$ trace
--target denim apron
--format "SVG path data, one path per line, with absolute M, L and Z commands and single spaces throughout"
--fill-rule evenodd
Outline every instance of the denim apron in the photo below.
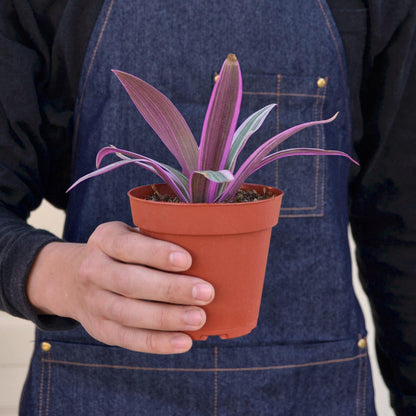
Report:
M 279 187 L 285 191 L 280 222 L 273 232 L 258 326 L 247 336 L 229 340 L 211 337 L 206 341 L 195 342 L 189 353 L 164 356 L 138 353 L 104 345 L 93 339 L 81 328 L 64 332 L 37 332 L 35 351 L 22 402 L 22 414 L 55 415 L 270 415 L 369 416 L 375 414 L 371 376 L 365 340 L 366 332 L 362 315 L 353 291 L 347 231 L 348 222 L 347 193 L 350 162 L 340 157 L 293 157 L 271 165 L 251 176 L 250 181 Z M 241 65 L 244 91 L 240 122 L 253 112 L 270 103 L 279 105 L 248 145 L 242 159 L 269 137 L 297 123 L 330 117 L 339 110 L 340 115 L 333 123 L 302 131 L 280 147 L 312 147 L 331 148 L 351 152 L 351 124 L 346 69 L 341 41 L 326 2 L 322 0 L 271 1 L 229 0 L 186 0 L 105 0 L 84 61 L 75 121 L 73 179 L 95 169 L 95 152 L 109 144 L 131 150 L 170 164 L 175 163 L 157 137 L 140 116 L 119 82 L 110 70 L 114 68 L 135 74 L 159 89 L 171 99 L 183 114 L 195 136 L 199 138 L 215 75 L 228 53 L 235 53 Z M 132 223 L 126 191 L 141 184 L 153 183 L 159 179 L 141 168 L 128 166 L 84 183 L 70 193 L 65 234 L 67 241 L 85 242 L 99 223 L 116 220 Z

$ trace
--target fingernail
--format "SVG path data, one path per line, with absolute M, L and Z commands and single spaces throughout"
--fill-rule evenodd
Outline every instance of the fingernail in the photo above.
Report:
M 174 266 L 183 269 L 187 269 L 189 264 L 189 256 L 181 252 L 174 252 L 170 254 L 169 259 L 170 263 Z
M 185 317 L 184 319 L 186 324 L 193 326 L 199 326 L 203 323 L 204 318 L 201 311 L 195 309 L 191 309 L 193 310 L 190 310 L 185 313 Z
M 213 290 L 211 286 L 206 284 L 196 284 L 192 289 L 192 295 L 194 299 L 204 301 L 208 301 L 212 298 L 213 294 Z
M 191 338 L 185 335 L 180 335 L 173 338 L 172 337 L 171 344 L 175 349 L 180 350 L 185 350 L 189 349 L 192 344 L 192 342 Z

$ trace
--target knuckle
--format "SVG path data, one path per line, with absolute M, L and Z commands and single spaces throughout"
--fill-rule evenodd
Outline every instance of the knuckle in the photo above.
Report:
M 124 224 L 120 222 L 116 221 L 110 221 L 112 222 L 107 222 L 99 224 L 89 238 L 88 243 L 97 245 L 101 245 L 104 240 L 111 238 L 115 235 L 119 234 L 121 229 L 124 228 Z
M 165 283 L 164 294 L 164 296 L 167 301 L 174 301 L 178 292 L 177 282 L 172 278 L 168 278 Z
M 122 328 L 118 333 L 118 337 L 117 344 L 118 345 L 122 347 L 130 349 L 132 348 L 131 341 L 130 331 L 127 329 Z
M 131 294 L 132 286 L 132 280 L 130 277 L 128 273 L 122 273 L 118 270 L 114 270 L 110 272 L 110 276 L 111 282 L 113 289 L 114 292 L 124 295 L 129 295 Z
M 147 333 L 145 336 L 145 340 L 146 350 L 150 352 L 158 352 L 159 349 L 158 344 L 156 340 L 156 336 L 152 333 Z
M 170 319 L 169 314 L 166 308 L 161 308 L 157 316 L 157 321 L 159 330 L 160 329 L 165 329 L 169 327 L 169 323 Z
M 78 271 L 78 276 L 81 282 L 85 284 L 91 281 L 95 269 L 93 260 L 91 257 L 87 257 L 83 259 L 83 260 L 80 264 Z
M 169 269 L 172 267 L 169 257 L 172 252 L 175 251 L 175 246 L 171 243 L 138 234 L 140 243 L 142 247 L 145 251 L 147 257 L 147 261 L 151 263 L 156 267 L 164 270 Z
M 111 244 L 111 254 L 117 258 L 122 258 L 126 251 L 128 247 L 128 242 L 127 242 L 124 234 L 117 234 L 112 237 Z
M 113 319 L 114 321 L 118 322 L 122 322 L 125 320 L 126 314 L 126 307 L 125 302 L 119 299 L 116 299 L 109 304 L 109 317 Z
M 103 223 L 99 225 L 98 225 L 94 231 L 91 235 L 88 241 L 90 243 L 94 244 L 98 244 L 104 237 L 108 232 L 109 226 L 110 228 L 110 223 Z
M 106 325 L 104 320 L 97 320 L 93 326 L 93 330 L 89 331 L 94 338 L 101 342 L 103 342 L 107 344 L 108 345 L 114 345 L 114 343 L 111 338 L 108 333 L 108 329 Z

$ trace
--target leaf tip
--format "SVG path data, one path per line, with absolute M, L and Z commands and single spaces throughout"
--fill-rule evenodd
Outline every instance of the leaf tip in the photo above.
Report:
M 237 58 L 235 54 L 230 53 L 229 55 L 228 53 L 227 59 L 228 61 L 233 63 L 236 62 L 237 62 Z
M 112 71 L 114 75 L 115 75 L 121 82 L 124 74 L 125 77 L 126 73 L 124 72 L 119 70 L 113 69 L 111 69 L 111 73 Z

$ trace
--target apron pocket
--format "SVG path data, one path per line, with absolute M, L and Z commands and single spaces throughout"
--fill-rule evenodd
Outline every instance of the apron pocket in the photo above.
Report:
M 238 349 L 232 350 L 221 349 L 218 351 L 217 396 L 217 415 L 230 415 L 311 416 L 342 416 L 375 415 L 371 377 L 371 372 L 366 349 L 359 348 L 355 339 L 341 341 L 255 348 L 246 359 L 246 365 L 239 367 L 237 362 L 243 358 Z
M 315 76 L 296 76 L 280 74 L 243 74 L 243 94 L 242 105 L 239 123 L 243 122 L 248 116 L 266 105 L 273 103 L 277 104 L 276 110 L 269 115 L 260 129 L 248 142 L 239 160 L 243 161 L 261 144 L 278 133 L 295 125 L 314 120 L 322 119 L 328 116 L 324 111 L 328 80 L 323 73 Z M 281 217 L 307 217 L 323 215 L 325 170 L 325 158 L 321 156 L 298 156 L 282 159 L 272 163 L 250 176 L 248 182 L 264 184 L 282 189 L 285 193 L 282 203 Z M 326 148 L 325 133 L 325 126 L 315 126 L 299 132 L 275 149 L 280 150 L 298 147 L 311 147 Z M 332 148 L 336 148 L 336 144 L 332 144 Z
M 219 347 L 207 348 L 199 343 L 187 354 L 163 356 L 136 353 L 112 347 L 51 341 L 49 352 L 38 348 L 33 365 L 40 364 L 37 392 L 38 400 L 31 407 L 40 415 L 128 415 L 132 414 L 149 415 L 222 415 L 227 416 L 240 415 L 320 415 L 372 415 L 372 390 L 369 364 L 366 350 L 358 348 L 356 340 L 292 345 L 278 345 L 262 347 Z

